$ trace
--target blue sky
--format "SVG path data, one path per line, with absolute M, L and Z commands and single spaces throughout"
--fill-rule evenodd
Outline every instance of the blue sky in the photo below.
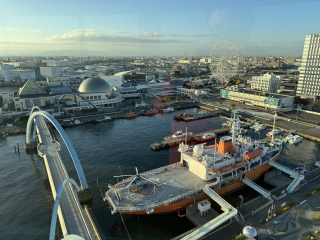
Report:
M 182 56 L 201 55 L 209 55 L 212 47 L 222 39 L 229 39 L 237 45 L 240 55 L 301 55 L 306 33 L 320 33 L 320 1 L 295 0 L 285 1 L 278 0 L 260 1 L 230 1 L 216 1 L 212 0 L 202 1 L 181 1 L 177 0 L 165 1 L 149 1 L 126 0 L 116 1 L 102 0 L 82 1 L 64 0 L 46 1 L 32 0 L 26 1 L 18 0 L 0 1 L 0 55 L 37 55 L 41 53 L 73 54 L 103 54 L 112 56 L 119 55 L 125 56 L 134 55 L 178 55 Z

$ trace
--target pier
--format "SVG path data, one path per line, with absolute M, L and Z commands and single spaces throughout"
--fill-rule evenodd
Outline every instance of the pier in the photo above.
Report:
M 86 202 L 92 198 L 92 194 L 89 188 L 77 155 L 68 137 L 60 125 L 51 115 L 35 106 L 31 111 L 30 117 L 27 125 L 25 149 L 31 151 L 35 147 L 37 152 L 43 159 L 44 163 L 55 202 L 53 208 L 49 239 L 55 239 L 56 231 L 56 221 L 58 217 L 63 237 L 70 235 L 76 235 L 84 239 L 97 240 L 103 239 L 100 235 L 98 228 L 95 224 L 94 218 L 86 206 L 83 208 L 80 203 Z M 48 127 L 49 121 L 56 128 L 67 148 L 73 161 L 79 177 L 80 183 L 80 187 L 74 180 L 70 178 L 64 165 L 59 153 L 60 149 L 60 144 L 52 134 Z M 31 130 L 32 125 L 34 126 L 33 133 L 33 137 Z

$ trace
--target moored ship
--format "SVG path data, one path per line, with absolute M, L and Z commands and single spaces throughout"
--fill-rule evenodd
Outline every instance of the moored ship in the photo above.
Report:
M 112 186 L 108 185 L 110 189 L 105 193 L 104 199 L 108 201 L 112 208 L 112 212 L 119 212 L 125 214 L 157 214 L 173 212 L 184 210 L 189 205 L 204 199 L 209 199 L 209 196 L 204 193 L 203 188 L 210 188 L 221 196 L 229 194 L 245 186 L 241 179 L 245 177 L 250 180 L 254 181 L 261 177 L 265 172 L 271 168 L 268 162 L 277 160 L 282 148 L 281 141 L 272 139 L 271 142 L 261 143 L 250 138 L 240 135 L 236 138 L 236 127 L 238 119 L 233 117 L 233 133 L 231 137 L 227 136 L 221 137 L 219 143 L 209 146 L 202 144 L 191 146 L 185 143 L 180 143 L 178 151 L 181 153 L 179 162 L 139 174 L 136 168 L 136 175 L 123 175 L 130 177 Z

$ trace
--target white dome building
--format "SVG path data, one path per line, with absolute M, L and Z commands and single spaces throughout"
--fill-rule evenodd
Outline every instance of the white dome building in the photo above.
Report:
M 123 100 L 123 98 L 121 94 L 113 90 L 113 87 L 109 85 L 109 84 L 106 80 L 99 77 L 94 77 L 96 78 L 88 78 L 83 81 L 80 85 L 78 90 L 78 94 L 84 98 L 86 99 L 77 99 L 78 105 L 82 106 L 89 105 L 88 101 L 99 107 L 115 107 L 120 105 Z

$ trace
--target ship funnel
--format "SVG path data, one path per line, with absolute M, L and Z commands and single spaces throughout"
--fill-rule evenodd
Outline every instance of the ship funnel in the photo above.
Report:
M 233 147 L 232 138 L 228 136 L 223 136 L 225 137 L 221 137 L 218 145 L 218 152 L 223 153 L 223 154 L 226 153 L 231 152 L 233 151 Z

